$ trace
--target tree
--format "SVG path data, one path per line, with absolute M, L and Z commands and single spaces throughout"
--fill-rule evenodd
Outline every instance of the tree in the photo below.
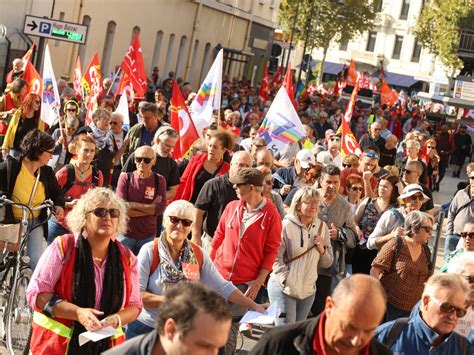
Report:
M 452 0 L 448 1 L 440 0 L 431 0 L 429 4 L 423 9 L 414 32 L 421 44 L 428 49 L 432 53 L 440 58 L 441 61 L 447 70 L 449 85 L 448 92 L 451 90 L 453 79 L 456 74 L 463 66 L 463 62 L 458 55 L 458 48 L 460 36 L 459 32 L 460 28 L 472 29 L 474 22 L 474 0 Z
M 343 5 L 338 4 L 336 0 L 285 0 L 280 7 L 280 24 L 284 32 L 291 33 L 293 26 L 293 22 L 295 18 L 297 5 L 299 1 L 298 17 L 296 17 L 295 34 L 296 40 L 303 39 L 308 31 L 311 38 L 312 46 L 323 49 L 322 69 L 324 67 L 324 63 L 331 40 L 335 39 L 339 43 L 350 40 L 375 26 L 378 20 L 377 16 L 376 7 L 380 0 L 375 0 L 373 3 L 366 0 L 345 0 Z M 324 70 L 320 70 L 318 83 L 322 77 L 323 71 Z

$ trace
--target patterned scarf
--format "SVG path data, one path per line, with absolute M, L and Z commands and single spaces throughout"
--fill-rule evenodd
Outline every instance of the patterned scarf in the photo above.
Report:
M 177 262 L 174 262 L 171 257 L 169 247 L 166 241 L 166 235 L 164 231 L 160 237 L 158 248 L 160 258 L 161 276 L 161 282 L 164 286 L 165 290 L 174 284 L 186 278 L 182 270 L 182 264 L 185 263 L 199 265 L 193 249 L 189 241 L 185 239 Z
M 99 151 L 105 149 L 103 148 L 107 148 L 109 151 L 113 151 L 113 146 L 111 132 L 109 131 L 103 131 L 98 128 L 93 124 L 91 124 L 92 134 L 96 142 L 97 148 Z

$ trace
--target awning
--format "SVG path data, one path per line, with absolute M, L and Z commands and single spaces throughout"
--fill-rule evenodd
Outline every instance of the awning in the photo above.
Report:
M 384 72 L 385 77 L 385 81 L 390 85 L 391 85 L 408 88 L 412 86 L 418 82 L 420 80 L 418 80 L 414 78 L 416 77 L 407 75 L 388 72 Z M 379 77 L 380 73 L 380 69 L 371 74 L 372 77 Z
M 426 99 L 437 103 L 446 104 L 449 106 L 453 106 L 459 108 L 474 109 L 474 101 L 470 101 L 461 99 L 454 98 L 446 96 L 434 95 L 428 93 L 422 92 L 418 92 L 417 95 L 418 98 Z
M 336 75 L 341 72 L 343 68 L 343 64 L 329 62 L 325 62 L 324 69 L 323 73 L 329 74 Z

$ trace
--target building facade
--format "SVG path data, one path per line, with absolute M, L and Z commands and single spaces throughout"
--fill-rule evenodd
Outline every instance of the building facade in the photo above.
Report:
M 197 87 L 206 74 L 217 52 L 216 48 L 225 48 L 225 56 L 224 74 L 232 76 L 252 75 L 255 65 L 261 66 L 269 54 L 274 30 L 278 21 L 278 11 L 281 0 L 55 0 L 51 1 L 39 0 L 3 0 L 0 16 L 0 23 L 7 27 L 12 53 L 19 55 L 29 47 L 28 39 L 22 32 L 25 15 L 46 16 L 54 19 L 88 25 L 87 44 L 81 45 L 47 39 L 51 52 L 54 70 L 57 77 L 71 78 L 78 55 L 84 69 L 96 51 L 99 55 L 103 76 L 109 76 L 121 62 L 135 33 L 140 32 L 140 40 L 147 73 L 151 74 L 153 67 L 157 66 L 160 70 L 160 75 L 166 77 L 169 71 L 173 71 L 180 77 Z M 30 38 L 38 44 L 38 38 Z

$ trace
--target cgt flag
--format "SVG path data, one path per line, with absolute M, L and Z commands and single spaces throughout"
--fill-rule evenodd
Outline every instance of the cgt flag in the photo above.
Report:
M 174 159 L 181 159 L 186 155 L 192 146 L 192 145 L 199 137 L 199 135 L 189 112 L 188 112 L 186 104 L 181 92 L 176 82 L 174 80 L 171 102 L 171 115 L 170 119 L 171 125 L 178 134 L 178 144 L 175 145 L 172 155 Z
M 341 136 L 342 140 L 341 145 L 341 153 L 343 157 L 344 157 L 350 154 L 354 154 L 358 156 L 362 155 L 362 151 L 359 144 L 356 139 L 351 130 L 349 124 L 346 120 L 341 120 Z
M 275 154 L 282 151 L 287 145 L 297 142 L 306 135 L 305 130 L 293 105 L 284 87 L 281 87 L 278 92 L 267 113 L 267 114 L 258 130 L 258 136 L 264 137 L 267 143 L 268 147 Z
M 293 80 L 292 76 L 291 63 L 289 63 L 288 66 L 283 83 L 283 87 L 285 88 L 290 99 L 296 110 L 297 108 L 297 104 L 294 98 L 295 97 L 294 92 Z
M 350 100 L 346 108 L 346 110 L 344 114 L 344 120 L 348 123 L 351 121 L 356 100 L 359 89 L 359 77 L 357 77 L 355 83 L 355 85 L 351 94 Z
M 278 89 L 279 89 L 282 83 L 283 77 L 283 66 L 280 66 L 277 71 L 274 75 L 272 79 L 271 86 L 272 89 L 276 91 Z
M 221 100 L 222 74 L 223 62 L 223 49 L 221 49 L 202 84 L 196 96 L 191 104 L 190 109 L 193 114 L 193 120 L 199 135 L 202 136 L 203 130 L 209 126 L 212 120 L 213 110 L 220 110 Z
M 73 83 L 73 87 L 75 91 L 77 99 L 78 98 L 83 98 L 83 88 L 81 84 L 82 74 L 81 62 L 78 54 L 76 61 L 76 65 L 74 70 Z
M 124 74 L 128 74 L 131 83 L 138 96 L 144 96 L 146 92 L 148 86 L 145 68 L 143 58 L 142 52 L 139 40 L 139 34 L 137 33 L 134 38 L 121 64 L 121 67 Z
M 82 85 L 84 89 L 85 96 L 89 96 L 89 101 L 87 105 L 87 111 L 85 120 L 87 125 L 92 123 L 92 115 L 98 105 L 98 98 L 102 87 L 101 80 L 101 73 L 99 59 L 97 51 L 93 57 L 82 79 Z
M 268 76 L 268 63 L 266 63 L 264 69 L 263 77 L 262 78 L 261 82 L 259 95 L 264 102 L 268 100 L 270 92 L 270 86 Z
M 380 90 L 380 97 L 382 105 L 387 104 L 385 105 L 392 106 L 398 101 L 399 97 L 397 93 L 393 91 L 387 83 L 386 81 L 383 81 Z
M 46 45 L 43 68 L 43 91 L 42 95 L 41 116 L 42 120 L 51 127 L 55 119 L 59 117 L 59 112 L 61 104 L 55 76 L 53 70 L 50 53 L 48 44 Z
M 42 96 L 43 86 L 43 80 L 30 61 L 28 61 L 25 68 L 23 76 L 23 81 L 24 79 L 27 83 L 27 93 L 33 93 Z

